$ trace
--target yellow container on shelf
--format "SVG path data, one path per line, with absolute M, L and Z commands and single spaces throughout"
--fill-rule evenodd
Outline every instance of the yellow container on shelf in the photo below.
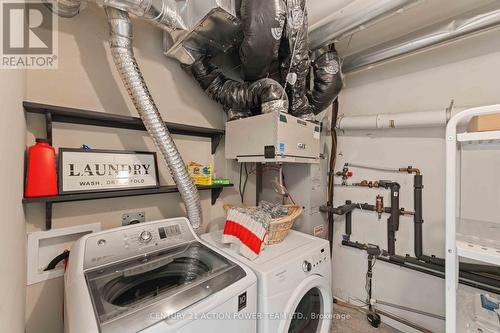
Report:
M 191 160 L 187 166 L 187 168 L 189 173 L 193 180 L 196 185 L 204 186 L 208 186 L 212 185 L 212 176 L 213 174 L 212 165 L 202 165 L 197 163 Z

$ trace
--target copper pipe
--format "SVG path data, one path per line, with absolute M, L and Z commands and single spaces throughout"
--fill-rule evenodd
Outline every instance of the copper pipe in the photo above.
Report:
M 417 168 L 411 167 L 413 166 L 407 166 L 409 167 L 400 168 L 399 170 L 400 172 L 404 172 L 410 174 L 414 173 L 416 175 L 420 175 L 421 173 L 419 169 Z

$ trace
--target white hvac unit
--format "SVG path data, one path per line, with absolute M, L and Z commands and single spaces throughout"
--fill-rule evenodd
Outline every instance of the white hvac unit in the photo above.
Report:
M 319 124 L 297 118 L 286 113 L 273 112 L 248 118 L 231 121 L 226 124 L 226 139 L 225 150 L 227 159 L 235 159 L 239 162 L 251 162 L 274 163 L 288 162 L 297 163 L 319 163 L 320 159 L 320 143 L 321 125 Z

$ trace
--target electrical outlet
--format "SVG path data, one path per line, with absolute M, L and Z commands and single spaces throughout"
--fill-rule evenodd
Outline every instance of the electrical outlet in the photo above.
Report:
M 134 212 L 132 213 L 124 213 L 122 216 L 122 226 L 126 226 L 145 222 L 145 212 Z

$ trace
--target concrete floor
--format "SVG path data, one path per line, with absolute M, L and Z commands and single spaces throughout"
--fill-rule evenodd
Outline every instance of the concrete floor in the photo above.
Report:
M 332 324 L 332 333 L 368 333 L 372 332 L 383 333 L 401 333 L 401 332 L 393 328 L 383 324 L 377 329 L 372 327 L 368 322 L 365 315 L 362 313 L 353 309 L 342 307 L 335 305 L 334 308 L 334 318 Z

